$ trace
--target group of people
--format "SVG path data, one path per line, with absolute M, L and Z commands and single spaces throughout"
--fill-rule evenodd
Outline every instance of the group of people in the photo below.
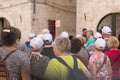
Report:
M 37 34 L 31 33 L 29 35 L 29 41 L 27 41 L 21 45 L 20 41 L 21 37 L 21 31 L 17 28 L 9 26 L 2 29 L 2 45 L 0 48 L 0 60 L 3 60 L 10 52 L 14 51 L 8 58 L 6 61 L 6 65 L 10 75 L 13 80 L 68 80 L 68 78 L 70 71 L 68 67 L 67 67 L 63 64 L 57 59 L 58 57 L 62 59 L 69 67 L 73 69 L 74 65 L 74 61 L 73 57 L 77 58 L 78 67 L 88 79 L 89 80 L 120 80 L 120 63 L 119 65 L 120 60 L 119 58 L 120 54 L 120 50 L 118 49 L 119 45 L 119 41 L 116 36 L 111 36 L 112 32 L 109 26 L 105 26 L 101 29 L 102 33 L 97 32 L 95 33 L 91 30 L 87 30 L 86 28 L 82 29 L 83 34 L 81 35 L 77 35 L 74 37 L 70 37 L 68 32 L 61 32 L 60 36 L 56 36 L 55 40 L 53 40 L 53 38 L 49 31 L 50 30 L 44 29 L 41 34 L 35 35 Z

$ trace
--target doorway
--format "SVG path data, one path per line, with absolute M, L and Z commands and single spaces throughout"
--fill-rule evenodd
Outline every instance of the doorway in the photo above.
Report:
M 56 29 L 55 26 L 55 20 L 48 20 L 48 28 L 50 32 L 50 35 L 51 33 L 54 41 L 55 38 Z

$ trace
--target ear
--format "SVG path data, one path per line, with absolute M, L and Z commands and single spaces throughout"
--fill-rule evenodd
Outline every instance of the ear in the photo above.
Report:
M 13 45 L 16 46 L 17 46 L 19 42 L 19 38 L 18 40 L 17 38 Z

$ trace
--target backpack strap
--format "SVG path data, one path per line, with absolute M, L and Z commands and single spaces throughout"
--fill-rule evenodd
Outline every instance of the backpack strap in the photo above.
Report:
M 12 51 L 8 54 L 7 55 L 3 60 L 3 61 L 7 61 L 6 60 L 12 53 L 16 51 L 17 50 L 14 50 Z
M 73 70 L 62 58 L 58 57 L 56 57 L 56 59 L 67 67 L 71 70 Z M 77 60 L 74 56 L 73 58 L 74 64 L 74 69 L 78 68 L 77 67 Z
M 120 53 L 114 61 L 113 61 L 111 65 L 112 65 L 119 59 L 120 55 Z
M 107 58 L 107 57 L 104 53 L 104 60 L 102 64 L 97 71 L 97 74 L 106 62 Z

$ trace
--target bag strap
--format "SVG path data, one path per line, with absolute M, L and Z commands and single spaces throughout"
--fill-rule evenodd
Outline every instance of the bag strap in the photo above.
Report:
M 112 65 L 119 59 L 120 55 L 120 54 L 119 54 L 116 59 L 112 62 Z
M 106 62 L 107 58 L 106 55 L 104 55 L 104 59 L 103 63 L 97 71 L 97 74 Z
M 56 57 L 56 59 L 67 67 L 71 70 L 73 70 L 62 58 L 58 57 Z M 74 65 L 74 69 L 77 69 L 78 68 L 77 63 L 77 59 L 76 58 L 72 56 L 73 57 Z
M 12 51 L 8 54 L 7 55 L 3 60 L 3 61 L 7 61 L 6 60 L 12 53 L 16 51 L 17 50 L 14 50 Z

